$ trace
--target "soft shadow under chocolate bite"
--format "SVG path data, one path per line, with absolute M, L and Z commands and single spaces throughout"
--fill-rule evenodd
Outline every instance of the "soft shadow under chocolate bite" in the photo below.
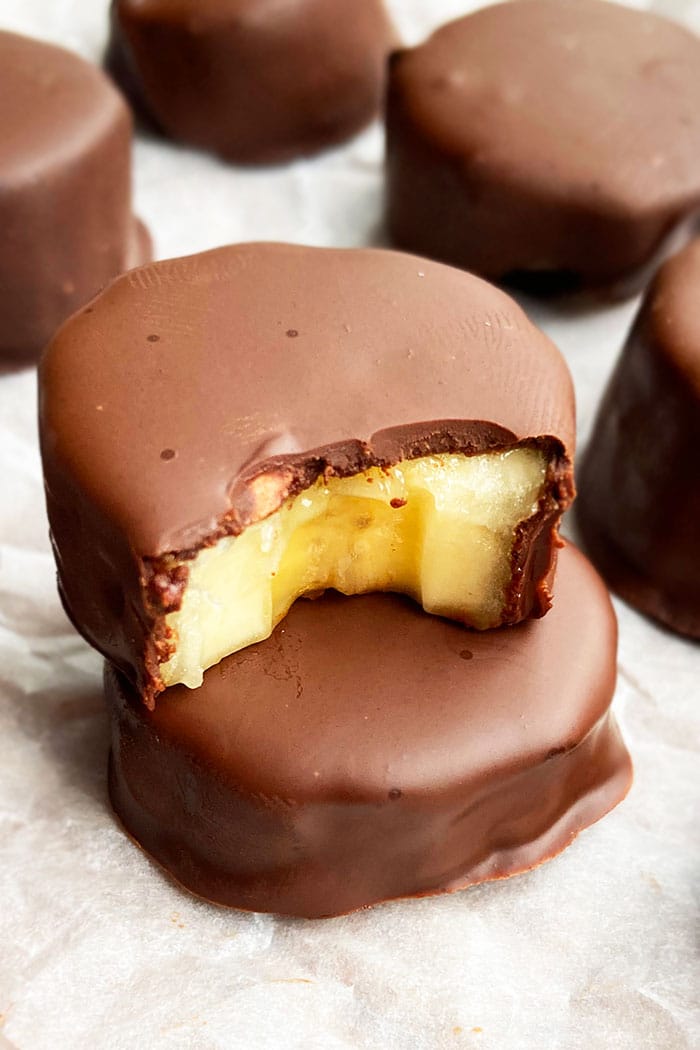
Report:
M 624 303 L 644 293 L 660 267 L 676 252 L 684 247 L 700 233 L 700 211 L 672 227 L 662 238 L 656 249 L 644 265 L 630 273 L 602 284 L 588 285 L 579 273 L 571 270 L 512 271 L 496 282 L 516 298 L 526 311 L 532 312 L 542 304 L 563 319 L 570 319 L 598 313 L 603 309 Z
M 21 372 L 36 368 L 39 360 L 40 354 L 35 356 L 19 355 L 15 355 L 5 352 L 0 360 L 0 378 L 15 375 Z

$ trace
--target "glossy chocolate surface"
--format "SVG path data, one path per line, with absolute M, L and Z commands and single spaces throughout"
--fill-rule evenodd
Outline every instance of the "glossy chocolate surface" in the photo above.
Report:
M 321 475 L 345 476 L 435 452 L 480 452 L 532 443 L 545 450 L 549 463 L 540 510 L 516 544 L 508 618 L 510 622 L 547 611 L 560 513 L 572 499 L 573 393 L 567 366 L 554 346 L 504 293 L 462 272 L 396 253 L 371 250 L 329 250 L 270 244 L 241 245 L 141 268 L 119 279 L 59 333 L 43 359 L 40 380 L 42 450 L 49 515 L 63 601 L 77 628 L 142 690 L 148 703 L 159 690 L 158 663 L 164 649 L 164 615 L 180 605 L 188 568 L 173 568 L 173 554 L 187 554 L 266 516 Z
M 603 582 L 580 553 L 569 546 L 561 554 L 554 608 L 545 619 L 477 634 L 425 613 L 404 598 L 378 595 L 299 602 L 269 640 L 236 654 L 209 671 L 200 690 L 169 689 L 150 713 L 123 677 L 108 666 L 105 681 L 113 728 L 109 783 L 113 805 L 129 833 L 186 888 L 212 901 L 241 908 L 312 917 L 342 913 L 386 899 L 443 892 L 525 871 L 555 855 L 623 798 L 631 781 L 631 763 L 609 709 L 616 676 L 616 620 Z
M 170 137 L 210 150 L 229 160 L 250 163 L 279 161 L 316 151 L 352 136 L 375 116 L 382 97 L 386 56 L 397 41 L 381 0 L 289 0 L 283 4 L 276 0 L 114 0 L 108 67 L 138 108 Z
M 391 236 L 396 246 L 458 265 L 494 280 L 513 281 L 533 291 L 576 292 L 585 289 L 615 296 L 640 288 L 662 256 L 690 237 L 700 214 L 700 38 L 664 18 L 600 0 L 523 0 L 491 6 L 440 28 L 424 45 L 392 56 L 387 121 L 387 216 Z
M 15 34 L 0 32 L 0 355 L 16 359 L 36 356 L 60 324 L 122 270 L 150 258 L 150 245 L 145 229 L 135 222 L 131 210 L 131 122 L 127 106 L 102 72 L 68 51 Z
M 662 267 L 647 294 L 603 399 L 580 473 L 580 499 L 578 517 L 588 549 L 613 588 L 632 605 L 681 633 L 700 639 L 700 355 L 700 241 L 694 242 Z

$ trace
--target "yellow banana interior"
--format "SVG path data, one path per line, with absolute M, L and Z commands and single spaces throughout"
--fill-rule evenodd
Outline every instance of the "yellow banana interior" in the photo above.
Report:
M 546 474 L 545 456 L 535 449 L 521 448 L 477 455 L 440 454 L 402 462 L 386 471 L 377 468 L 346 478 L 321 479 L 265 519 L 248 527 L 238 537 L 225 537 L 187 563 L 191 571 L 180 610 L 166 617 L 177 645 L 173 656 L 160 667 L 165 686 L 181 683 L 193 688 L 201 684 L 204 671 L 230 654 L 267 637 L 298 597 L 333 587 L 346 595 L 374 591 L 397 591 L 414 597 L 428 612 L 456 619 L 481 629 L 498 624 L 511 571 L 511 554 L 516 526 L 536 512 Z

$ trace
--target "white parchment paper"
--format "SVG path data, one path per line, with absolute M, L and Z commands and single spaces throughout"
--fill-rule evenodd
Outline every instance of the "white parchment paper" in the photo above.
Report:
M 700 725 L 700 648 L 663 632 L 618 602 L 621 630 L 619 683 L 615 705 L 636 765 L 636 781 L 627 801 L 556 860 L 525 876 L 442 898 L 392 904 L 335 921 L 305 922 L 226 912 L 196 901 L 173 887 L 124 836 L 111 817 L 106 795 L 107 726 L 100 695 L 100 660 L 71 629 L 59 606 L 47 536 L 35 423 L 35 375 L 26 371 L 0 375 L 0 1048 L 23 1050 L 238 1050 L 356 1050 L 446 1050 L 457 1047 L 484 1050 L 682 1050 L 700 1047 L 697 886 Z M 137 210 L 152 228 L 159 257 L 183 254 L 240 239 L 274 239 L 341 246 L 376 243 L 379 237 L 382 137 L 376 126 L 347 146 L 314 160 L 274 169 L 239 171 L 202 154 L 145 138 L 136 143 Z M 636 304 L 596 312 L 562 317 L 538 307 L 534 312 L 567 355 L 576 382 L 582 440 Z M 104 43 L 108 0 L 0 0 L 0 25 L 64 44 L 97 61 Z M 407 42 L 418 42 L 438 23 L 478 6 L 464 0 L 393 0 L 394 14 Z M 700 27 L 698 0 L 636 1 Z

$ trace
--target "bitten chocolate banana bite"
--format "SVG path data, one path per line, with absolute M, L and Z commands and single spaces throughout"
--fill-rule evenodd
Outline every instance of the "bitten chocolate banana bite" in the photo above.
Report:
M 569 547 L 561 552 L 554 607 L 545 618 L 508 629 L 468 634 L 452 623 L 426 614 L 404 598 L 384 594 L 347 598 L 329 594 L 315 602 L 298 603 L 268 639 L 208 670 L 200 689 L 169 688 L 151 713 L 125 678 L 107 665 L 104 688 L 112 722 L 110 794 L 116 812 L 133 838 L 187 889 L 212 901 L 241 908 L 310 917 L 335 915 L 391 898 L 443 892 L 525 871 L 551 858 L 625 797 L 631 778 L 630 760 L 609 707 L 616 677 L 616 622 L 608 594 L 593 568 L 579 552 Z
M 398 253 L 375 250 L 332 250 L 270 244 L 246 244 L 140 268 L 119 279 L 60 330 L 43 359 L 40 378 L 40 423 L 48 511 L 63 603 L 77 628 L 140 689 L 149 706 L 160 691 L 179 682 L 197 688 L 205 671 L 224 657 L 267 637 L 297 598 L 333 588 L 346 594 L 389 590 L 408 594 L 429 611 L 481 630 L 544 615 L 550 604 L 560 516 L 573 498 L 574 401 L 570 375 L 558 350 L 509 297 L 473 276 Z
M 18 361 L 36 358 L 59 325 L 117 274 L 150 258 L 150 240 L 144 227 L 134 219 L 131 208 L 131 118 L 124 100 L 100 70 L 64 49 L 12 33 L 0 32 L 0 355 Z
M 386 56 L 398 40 L 381 0 L 185 0 L 113 0 L 108 67 L 137 107 L 169 137 L 215 152 L 230 161 L 250 163 L 278 162 L 326 148 L 356 133 L 378 113 L 383 92 Z
M 586 291 L 617 298 L 641 288 L 663 256 L 691 236 L 700 219 L 700 39 L 685 28 L 659 16 L 602 0 L 521 0 L 488 6 L 440 28 L 420 47 L 395 53 L 391 62 L 387 110 L 387 222 L 394 245 L 464 267 L 490 279 L 519 284 L 539 293 Z

